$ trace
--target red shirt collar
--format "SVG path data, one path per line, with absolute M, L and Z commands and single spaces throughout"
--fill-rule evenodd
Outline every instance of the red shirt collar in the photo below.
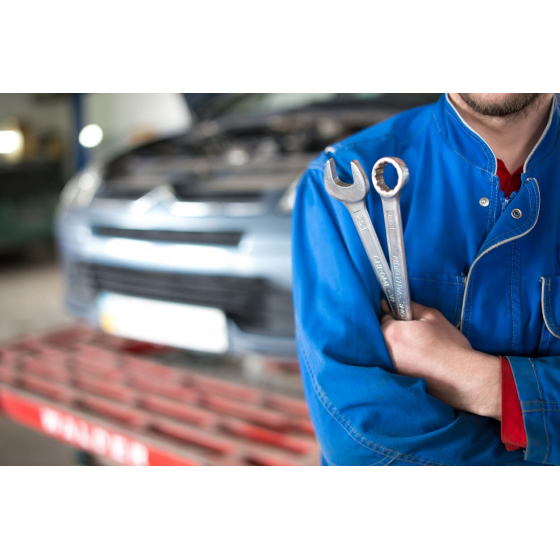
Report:
M 518 191 L 521 186 L 521 175 L 523 172 L 523 165 L 513 173 L 510 174 L 502 160 L 497 160 L 498 167 L 497 172 L 500 182 L 500 187 L 506 198 L 510 197 L 512 193 Z

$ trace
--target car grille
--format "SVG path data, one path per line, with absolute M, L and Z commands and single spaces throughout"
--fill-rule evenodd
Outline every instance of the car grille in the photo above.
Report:
M 291 291 L 281 289 L 264 279 L 244 278 L 229 276 L 217 276 L 145 271 L 93 264 L 79 263 L 72 266 L 72 285 L 81 286 L 82 293 L 96 294 L 105 291 L 144 298 L 176 302 L 221 309 L 246 333 L 283 337 L 293 337 L 295 332 Z M 85 284 L 88 289 L 84 291 Z
M 183 202 L 208 203 L 218 202 L 219 203 L 255 203 L 262 202 L 266 197 L 266 193 L 260 192 L 228 192 L 224 191 L 210 192 L 184 192 L 178 188 L 174 188 L 176 201 Z M 154 187 L 134 188 L 119 188 L 113 184 L 115 182 L 108 182 L 96 196 L 96 198 L 114 200 L 126 200 L 135 201 L 148 194 Z
M 183 231 L 149 230 L 124 229 L 109 227 L 95 226 L 91 229 L 95 235 L 107 237 L 114 237 L 141 240 L 174 243 L 181 243 L 205 245 L 237 246 L 239 243 L 243 234 L 242 232 L 187 232 Z

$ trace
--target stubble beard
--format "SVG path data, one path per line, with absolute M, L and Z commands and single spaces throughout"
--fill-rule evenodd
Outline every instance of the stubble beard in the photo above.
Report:
M 521 93 L 509 94 L 507 97 L 499 99 L 485 98 L 480 94 L 458 93 L 462 100 L 474 111 L 480 115 L 485 117 L 515 119 L 527 114 L 538 108 L 545 94 L 541 93 Z

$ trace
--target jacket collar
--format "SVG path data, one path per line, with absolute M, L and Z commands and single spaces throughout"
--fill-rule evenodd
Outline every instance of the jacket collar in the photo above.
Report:
M 452 150 L 475 167 L 493 176 L 497 174 L 497 160 L 490 147 L 483 138 L 470 127 L 461 117 L 449 99 L 448 94 L 444 94 L 437 103 L 435 115 L 438 130 Z M 551 109 L 548 122 L 544 132 L 525 163 L 524 172 L 529 172 L 548 156 L 554 149 L 559 131 L 560 121 L 560 113 L 558 102 L 555 96 Z

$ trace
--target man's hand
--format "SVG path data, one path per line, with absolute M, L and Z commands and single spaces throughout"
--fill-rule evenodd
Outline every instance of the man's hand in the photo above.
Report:
M 414 320 L 409 322 L 393 320 L 386 301 L 382 301 L 382 308 L 387 314 L 381 320 L 382 331 L 397 373 L 407 376 L 427 379 L 430 394 L 456 409 L 501 420 L 501 370 L 499 358 L 473 350 L 469 342 L 439 311 L 414 303 L 412 305 Z

